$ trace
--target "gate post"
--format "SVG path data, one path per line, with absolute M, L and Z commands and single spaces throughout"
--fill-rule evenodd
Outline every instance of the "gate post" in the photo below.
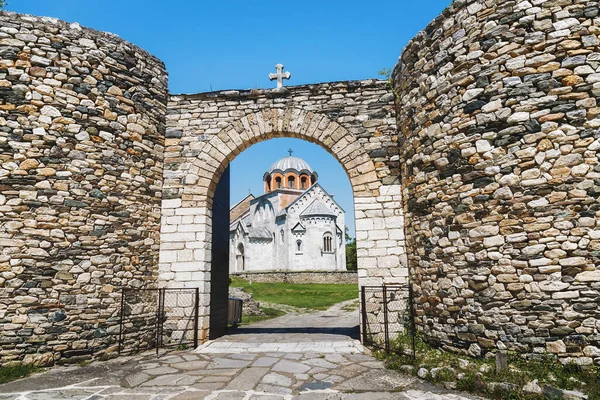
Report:
M 366 339 L 367 331 L 367 322 L 366 301 L 366 287 L 362 285 L 361 290 L 361 303 L 362 325 L 362 333 L 361 337 L 363 345 L 367 345 L 367 337 Z
M 385 350 L 388 355 L 390 352 L 389 334 L 388 317 L 387 291 L 387 286 L 383 285 L 383 295 L 384 317 L 384 330 Z
M 161 341 L 162 335 L 161 331 L 163 322 L 162 319 L 162 315 L 164 307 L 164 289 L 158 288 L 158 303 L 156 315 L 156 323 L 155 336 L 156 334 L 155 340 L 156 352 L 157 358 L 159 355 L 159 350 L 161 346 Z
M 408 298 L 409 306 L 409 312 L 411 335 L 411 344 L 412 348 L 413 358 L 416 358 L 416 347 L 415 343 L 416 329 L 415 316 L 414 312 L 413 295 L 413 289 L 412 284 L 409 279 L 409 300 Z
M 199 287 L 195 288 L 195 300 L 194 321 L 194 348 L 198 348 L 198 335 L 199 313 Z
M 122 345 L 122 341 L 124 317 L 124 304 L 125 288 L 122 288 L 121 298 L 120 305 L 120 310 L 119 331 L 119 338 L 118 353 L 119 357 L 121 355 Z

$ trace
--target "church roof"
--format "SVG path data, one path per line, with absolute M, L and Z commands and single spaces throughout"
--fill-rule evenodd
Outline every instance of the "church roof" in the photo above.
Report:
M 293 206 L 311 191 L 315 190 L 319 187 L 327 197 L 328 196 L 333 203 L 343 212 L 345 212 L 343 208 L 335 201 L 332 195 L 331 195 L 317 182 L 307 189 L 303 194 L 299 196 L 283 210 L 277 215 L 277 217 L 286 215 L 288 210 Z
M 310 165 L 304 160 L 298 157 L 292 156 L 290 155 L 279 160 L 274 163 L 268 170 L 267 174 L 270 174 L 276 171 L 282 172 L 291 171 L 301 172 L 314 173 L 314 171 Z
M 255 228 L 250 228 L 249 233 L 249 238 L 260 239 L 272 239 L 272 234 L 267 228 L 263 227 L 257 227 Z
M 302 216 L 330 216 L 337 217 L 337 215 L 333 212 L 326 206 L 322 203 L 316 199 L 299 215 Z

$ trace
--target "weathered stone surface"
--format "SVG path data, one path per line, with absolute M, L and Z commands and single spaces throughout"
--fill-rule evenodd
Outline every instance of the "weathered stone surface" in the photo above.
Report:
M 0 140 L 2 144 L 0 170 L 0 246 L 3 250 L 0 262 L 0 326 L 14 320 L 16 336 L 6 337 L 4 329 L 0 334 L 0 365 L 18 360 L 44 366 L 59 362 L 78 362 L 92 357 L 109 358 L 116 356 L 115 334 L 118 330 L 118 302 L 115 297 L 120 286 L 143 288 L 156 284 L 160 224 L 158 212 L 161 199 L 167 90 L 166 72 L 162 62 L 140 49 L 112 35 L 84 28 L 75 29 L 69 24 L 57 20 L 0 12 L 1 43 L 11 46 L 20 59 L 11 72 L 1 69 L 0 74 L 14 89 L 0 92 Z M 135 145 L 124 127 L 135 123 L 144 129 L 143 140 Z M 101 138 L 100 131 L 109 133 L 114 139 L 111 143 Z M 92 268 L 90 259 L 106 260 Z M 5 51 L 0 57 L 2 64 L 7 60 Z
M 415 291 L 417 322 L 426 336 L 441 344 L 467 353 L 472 345 L 482 345 L 483 353 L 501 348 L 520 353 L 545 353 L 549 334 L 548 350 L 567 360 L 570 354 L 581 358 L 579 347 L 566 344 L 575 330 L 595 347 L 599 347 L 600 243 L 596 233 L 600 224 L 600 171 L 597 100 L 600 90 L 597 3 L 564 1 L 525 1 L 508 3 L 497 0 L 457 1 L 406 46 L 392 76 L 398 99 L 399 150 L 407 236 L 409 268 Z M 447 282 L 459 277 L 469 284 L 469 291 L 450 290 Z M 463 327 L 482 324 L 484 328 L 479 335 L 466 335 Z M 475 100 L 487 103 L 477 108 L 469 104 Z M 443 169 L 434 162 L 440 159 L 448 160 Z M 596 12 L 585 14 L 586 6 L 595 7 Z M 458 30 L 465 31 L 466 38 L 455 37 Z M 477 51 L 478 58 L 468 57 Z M 476 6 L 476 14 L 468 11 Z

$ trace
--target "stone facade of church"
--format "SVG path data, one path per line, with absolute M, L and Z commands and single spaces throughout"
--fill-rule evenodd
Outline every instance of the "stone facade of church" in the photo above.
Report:
M 231 211 L 229 271 L 234 274 L 248 271 L 345 271 L 344 211 L 317 181 L 318 175 L 303 159 L 291 155 L 276 162 L 264 175 L 265 193 L 257 198 L 250 195 L 234 206 Z

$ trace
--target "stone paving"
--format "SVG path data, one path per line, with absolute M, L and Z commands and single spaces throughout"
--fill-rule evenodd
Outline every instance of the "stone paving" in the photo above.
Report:
M 162 354 L 159 358 L 152 352 L 105 362 L 98 362 L 82 367 L 57 367 L 46 372 L 0 386 L 0 400 L 82 399 L 91 400 L 107 399 L 114 400 L 184 400 L 188 399 L 273 400 L 361 399 L 378 400 L 390 399 L 411 400 L 468 400 L 476 397 L 449 393 L 416 378 L 385 369 L 383 363 L 368 355 L 358 341 L 346 334 L 356 335 L 356 311 L 347 313 L 331 310 L 307 315 L 290 315 L 235 330 L 229 335 L 203 345 L 192 351 L 176 351 Z M 338 328 L 322 328 L 333 325 Z

